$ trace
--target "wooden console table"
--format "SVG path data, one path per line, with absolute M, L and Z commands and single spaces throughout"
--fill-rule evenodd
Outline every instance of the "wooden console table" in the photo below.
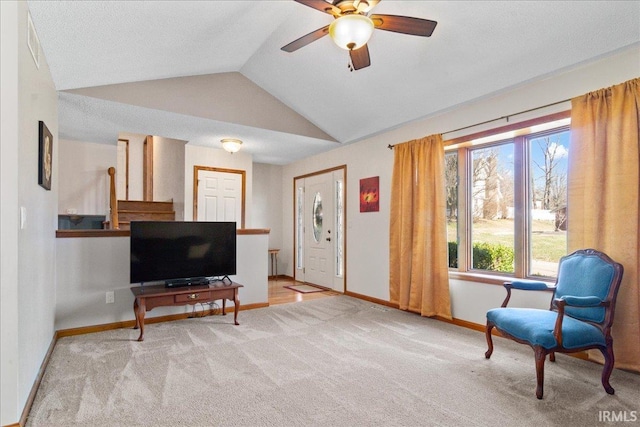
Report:
M 135 297 L 133 308 L 136 321 L 134 329 L 140 329 L 140 335 L 137 341 L 143 341 L 144 337 L 144 322 L 145 312 L 160 306 L 177 306 L 215 301 L 216 300 L 222 299 L 222 314 L 226 316 L 226 300 L 234 301 L 234 324 L 239 325 L 237 319 L 240 303 L 238 296 L 238 289 L 244 285 L 233 282 L 229 285 L 218 283 L 204 285 L 177 287 L 167 287 L 163 285 L 149 285 L 132 287 L 131 290 Z

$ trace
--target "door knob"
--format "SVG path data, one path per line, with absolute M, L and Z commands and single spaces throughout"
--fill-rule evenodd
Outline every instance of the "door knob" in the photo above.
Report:
M 332 240 L 330 239 L 332 238 L 328 237 L 327 236 L 326 241 L 330 242 Z

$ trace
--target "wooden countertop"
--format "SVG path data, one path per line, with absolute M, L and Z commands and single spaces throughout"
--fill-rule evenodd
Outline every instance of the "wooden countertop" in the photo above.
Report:
M 56 230 L 56 238 L 75 238 L 98 237 L 130 237 L 130 230 L 115 230 L 93 229 L 87 229 L 83 230 L 79 229 L 74 229 L 72 230 Z M 237 229 L 237 235 L 253 235 L 268 234 L 270 233 L 270 229 Z

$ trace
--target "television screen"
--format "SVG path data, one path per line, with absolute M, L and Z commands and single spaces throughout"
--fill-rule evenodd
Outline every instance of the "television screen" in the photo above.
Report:
M 130 283 L 164 281 L 170 286 L 202 283 L 202 279 L 214 277 L 219 278 L 236 274 L 236 222 L 191 222 L 157 221 L 132 221 L 130 227 Z

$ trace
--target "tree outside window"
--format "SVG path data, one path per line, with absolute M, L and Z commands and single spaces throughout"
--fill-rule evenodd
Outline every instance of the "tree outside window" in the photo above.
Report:
M 530 249 L 528 276 L 556 276 L 559 259 L 567 253 L 567 166 L 569 151 L 569 131 L 561 131 L 528 139 L 530 154 L 530 160 L 529 164 L 531 184 L 529 187 Z
M 471 204 L 472 218 L 471 236 L 472 248 L 471 257 L 473 269 L 485 270 L 508 273 L 514 273 L 514 211 L 513 207 L 514 183 L 514 145 L 512 141 L 495 146 L 471 150 L 472 171 L 471 176 Z

